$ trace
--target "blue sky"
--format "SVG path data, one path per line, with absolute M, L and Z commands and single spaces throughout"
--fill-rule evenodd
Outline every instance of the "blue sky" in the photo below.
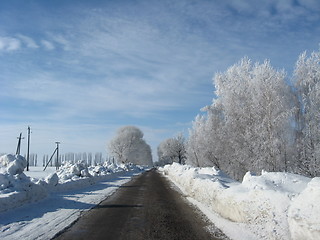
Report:
M 90 0 L 56 0 L 52 1 L 30 0 L 5 0 L 0 2 L 0 152 L 15 152 L 18 134 L 22 131 L 25 138 L 28 124 L 32 129 L 32 139 L 31 152 L 51 154 L 55 146 L 54 141 L 61 141 L 61 152 L 105 152 L 107 142 L 112 138 L 119 127 L 126 125 L 135 125 L 144 132 L 146 140 L 152 147 L 155 154 L 158 143 L 181 132 L 186 133 L 199 109 L 212 102 L 214 88 L 211 82 L 214 74 L 225 70 L 245 56 L 261 62 L 268 58 L 274 67 L 280 69 L 284 68 L 290 78 L 296 60 L 303 51 L 318 51 L 320 41 L 320 2 L 316 0 L 246 0 L 177 1 L 133 0 L 106 1 Z M 22 143 L 22 153 L 26 151 L 26 139 Z

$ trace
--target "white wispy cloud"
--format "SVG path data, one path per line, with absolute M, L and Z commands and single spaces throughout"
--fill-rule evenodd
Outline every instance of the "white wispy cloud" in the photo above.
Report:
M 193 90 L 206 81 L 210 86 L 211 71 L 204 71 L 208 66 L 198 66 L 196 71 L 192 66 L 196 61 L 203 62 L 201 51 L 196 49 L 189 53 L 184 48 L 188 49 L 190 43 L 186 45 L 180 41 L 176 43 L 170 43 L 170 36 L 176 32 L 171 33 L 167 36 L 162 36 L 162 32 L 158 30 L 147 22 L 137 22 L 123 21 L 102 16 L 98 16 L 94 21 L 80 23 L 81 28 L 74 27 L 74 32 L 57 35 L 48 34 L 46 39 L 41 42 L 46 48 L 54 50 L 52 43 L 59 43 L 63 46 L 68 47 L 68 52 L 60 56 L 58 60 L 62 68 L 68 69 L 72 72 L 63 72 L 59 69 L 55 69 L 55 73 L 46 72 L 36 69 L 16 82 L 13 89 L 17 97 L 35 102 L 42 102 L 54 105 L 57 112 L 54 116 L 67 117 L 81 115 L 82 112 L 87 112 L 92 114 L 111 111 L 118 111 L 133 116 L 145 116 L 166 110 L 178 109 L 192 104 L 194 98 L 200 98 L 205 95 Z M 103 22 L 102 27 L 95 28 L 96 22 Z M 81 75 L 89 74 L 88 79 Z M 207 76 L 199 79 L 198 75 Z
M 173 5 L 181 10 L 172 14 L 165 11 L 159 11 L 157 16 L 152 15 L 142 16 L 131 16 L 112 14 L 107 14 L 103 11 L 98 12 L 82 11 L 88 16 L 77 20 L 77 25 L 62 25 L 62 30 L 59 34 L 47 31 L 44 38 L 39 41 L 45 49 L 50 50 L 61 48 L 66 52 L 49 61 L 56 63 L 58 67 L 53 73 L 35 70 L 33 75 L 23 79 L 25 84 L 17 83 L 17 95 L 22 98 L 37 102 L 43 102 L 55 104 L 61 116 L 78 116 L 84 111 L 95 113 L 119 110 L 134 115 L 148 115 L 162 110 L 185 108 L 193 104 L 195 98 L 201 99 L 203 95 L 210 96 L 211 92 L 201 94 L 201 86 L 211 86 L 211 78 L 216 70 L 222 70 L 242 57 L 244 53 L 249 53 L 257 48 L 256 43 L 246 43 L 244 38 L 239 38 L 239 34 L 249 35 L 246 28 L 250 28 L 255 36 L 263 31 L 254 22 L 248 25 L 232 20 L 221 27 L 222 21 L 231 14 L 223 4 L 211 5 L 204 7 L 196 4 L 191 6 L 186 3 Z M 238 11 L 247 14 L 255 13 L 255 6 L 244 1 L 235 1 L 227 3 Z M 288 6 L 277 7 L 274 2 L 265 8 L 270 9 L 275 6 L 279 9 L 295 8 L 288 2 Z M 262 21 L 262 14 L 257 14 L 258 24 Z M 158 10 L 159 3 L 150 12 Z M 197 30 L 198 25 L 208 27 Z M 69 112 L 62 115 L 62 111 Z M 35 89 L 39 90 L 30 94 Z
M 80 116 L 84 113 L 88 115 L 115 111 L 120 112 L 125 115 L 136 116 L 141 116 L 151 115 L 159 111 L 181 108 L 185 105 L 185 99 L 193 95 L 184 96 L 186 90 L 179 92 L 179 87 L 173 80 L 171 84 L 166 85 L 132 77 L 117 79 L 108 79 L 95 83 L 91 82 L 86 79 L 59 79 L 59 76 L 55 76 L 49 73 L 42 72 L 38 72 L 25 77 L 19 81 L 14 81 L 11 88 L 11 92 L 6 93 L 25 100 L 37 103 L 47 104 L 51 105 L 52 114 L 48 118 L 55 118 L 60 119 Z
M 41 43 L 44 48 L 45 46 L 45 49 L 50 50 L 54 50 L 55 48 L 55 47 L 52 42 L 51 42 L 47 40 L 41 40 Z
M 21 43 L 19 39 L 10 37 L 0 37 L 0 51 L 14 51 L 20 49 L 21 45 Z
M 51 41 L 56 43 L 58 44 L 66 51 L 70 50 L 71 46 L 71 44 L 63 35 L 59 34 L 48 33 L 49 37 Z

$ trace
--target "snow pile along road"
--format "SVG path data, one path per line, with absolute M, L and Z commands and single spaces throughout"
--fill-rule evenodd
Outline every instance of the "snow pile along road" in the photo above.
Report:
M 99 166 L 88 167 L 84 164 L 80 162 L 75 164 L 68 163 L 64 163 L 57 172 L 52 173 L 43 179 L 31 178 L 25 175 L 24 170 L 26 166 L 26 159 L 19 155 L 14 155 L 8 154 L 0 157 L 0 212 L 14 208 L 25 204 L 43 199 L 51 192 L 59 192 L 82 188 L 86 187 L 115 176 L 119 173 L 126 171 L 138 171 L 143 169 L 136 166 L 130 165 L 119 165 L 105 163 L 105 165 Z
M 23 171 L 27 164 L 25 158 L 19 155 L 14 156 L 14 155 L 9 154 L 0 157 L 0 212 L 6 210 L 20 206 L 26 203 L 38 200 L 43 198 L 47 196 L 47 192 L 46 189 L 39 185 L 33 183 L 23 172 Z
M 315 178 L 311 179 L 298 175 L 286 173 L 276 173 L 262 172 L 261 176 L 255 176 L 248 172 L 244 177 L 242 183 L 230 179 L 226 174 L 214 168 L 195 168 L 185 165 L 180 165 L 175 163 L 159 169 L 171 180 L 178 185 L 185 194 L 205 205 L 224 218 L 235 222 L 242 223 L 254 233 L 258 239 L 292 239 L 296 240 L 301 239 L 309 239 L 313 240 L 320 239 L 320 207 L 317 202 L 320 198 L 320 178 Z
M 289 209 L 288 218 L 292 239 L 320 239 L 320 206 L 319 202 L 320 198 L 320 178 L 318 177 L 312 179 L 304 190 L 300 194 L 291 204 Z

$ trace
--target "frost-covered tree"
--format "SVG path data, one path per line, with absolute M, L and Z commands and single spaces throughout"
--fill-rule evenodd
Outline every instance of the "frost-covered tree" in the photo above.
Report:
M 170 138 L 167 139 L 160 143 L 157 150 L 158 150 L 158 156 L 160 165 L 161 164 L 166 164 L 174 162 L 179 162 L 177 163 L 183 164 L 185 163 L 186 155 L 186 148 L 185 139 L 183 135 L 179 133 L 176 137 Z
M 255 78 L 251 83 L 252 105 L 253 119 L 255 128 L 254 130 L 257 141 L 252 141 L 252 144 L 258 154 L 258 163 L 257 170 L 263 168 L 270 171 L 281 171 L 286 169 L 287 158 L 287 150 L 292 130 L 292 118 L 294 111 L 294 97 L 293 92 L 286 81 L 284 72 L 273 69 L 267 60 L 264 64 L 256 64 L 253 70 L 254 78 Z
M 299 136 L 298 140 L 299 158 L 300 162 L 299 166 L 301 171 L 306 175 L 315 176 L 320 174 L 320 51 L 318 52 L 314 52 L 308 57 L 306 53 L 301 54 L 296 64 L 295 73 L 295 87 L 297 88 L 299 103 L 298 126 Z
M 166 153 L 166 140 L 163 141 L 158 145 L 157 150 L 158 159 L 157 164 L 159 166 L 163 166 L 167 164 L 172 164 L 173 161 L 172 160 Z
M 224 121 L 222 113 L 220 107 L 217 105 L 213 105 L 211 106 L 207 106 L 201 110 L 206 111 L 206 115 L 198 115 L 193 123 L 193 128 L 189 130 L 189 139 L 187 145 L 187 155 L 188 157 L 187 162 L 194 165 L 203 167 L 204 166 L 214 166 L 218 168 L 222 168 L 222 165 L 226 162 L 223 162 L 224 157 L 222 156 L 225 154 L 223 141 L 224 141 L 223 131 Z
M 224 131 L 229 140 L 226 144 L 228 145 L 229 153 L 228 159 L 233 159 L 240 175 L 243 175 L 247 170 L 256 171 L 263 169 L 274 171 L 280 170 L 283 166 L 284 159 L 286 148 L 285 144 L 287 136 L 284 131 L 290 129 L 290 117 L 292 112 L 290 88 L 286 82 L 284 72 L 273 69 L 267 60 L 262 64 L 257 63 L 253 64 L 249 59 L 245 58 L 237 64 L 228 69 L 225 73 L 217 74 L 214 80 L 217 98 L 215 101 L 221 104 L 225 121 Z
M 130 162 L 136 164 L 146 165 L 153 166 L 152 159 L 151 148 L 145 141 L 143 138 L 143 132 L 138 128 L 134 126 L 126 126 L 121 128 L 117 131 L 117 135 L 110 141 L 108 147 L 109 151 L 115 158 L 117 162 L 128 163 Z
M 190 137 L 188 143 L 188 161 L 193 162 L 200 166 L 207 165 L 213 165 L 225 171 L 239 180 L 248 170 L 257 172 L 263 169 L 267 170 L 276 171 L 283 169 L 286 162 L 288 142 L 288 138 L 292 123 L 291 116 L 293 112 L 292 99 L 293 94 L 286 81 L 284 72 L 273 69 L 268 61 L 261 64 L 257 63 L 253 64 L 248 58 L 244 58 L 237 64 L 229 68 L 226 72 L 217 74 L 214 79 L 215 91 L 215 98 L 212 105 L 205 108 L 206 114 L 201 117 L 197 117 L 190 133 Z
M 198 167 L 206 166 L 203 164 L 204 158 L 203 154 L 207 149 L 208 148 L 204 147 L 204 143 L 206 143 L 205 139 L 206 131 L 205 133 L 205 128 L 206 120 L 204 116 L 198 115 L 197 115 L 192 125 L 192 129 L 189 130 L 189 138 L 187 144 L 187 163 Z

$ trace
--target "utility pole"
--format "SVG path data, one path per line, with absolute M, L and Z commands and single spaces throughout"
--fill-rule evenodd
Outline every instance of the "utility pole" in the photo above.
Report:
M 22 138 L 22 134 L 21 132 L 18 138 L 17 136 L 18 141 L 16 153 L 16 155 L 20 155 L 21 142 L 22 141 L 20 140 L 25 138 Z
M 28 126 L 28 142 L 27 157 L 27 169 L 25 170 L 29 171 L 29 157 L 30 143 L 30 126 Z
M 57 149 L 56 153 L 57 151 L 56 162 L 56 170 L 60 169 L 59 168 L 59 146 L 60 142 L 54 142 L 57 144 L 56 151 Z
M 54 155 L 57 151 L 56 161 L 55 166 L 56 164 L 56 170 L 58 170 L 58 164 L 59 150 L 59 146 L 60 142 L 55 142 L 57 145 L 54 151 L 46 165 L 44 169 L 43 170 L 44 172 L 54 156 Z

